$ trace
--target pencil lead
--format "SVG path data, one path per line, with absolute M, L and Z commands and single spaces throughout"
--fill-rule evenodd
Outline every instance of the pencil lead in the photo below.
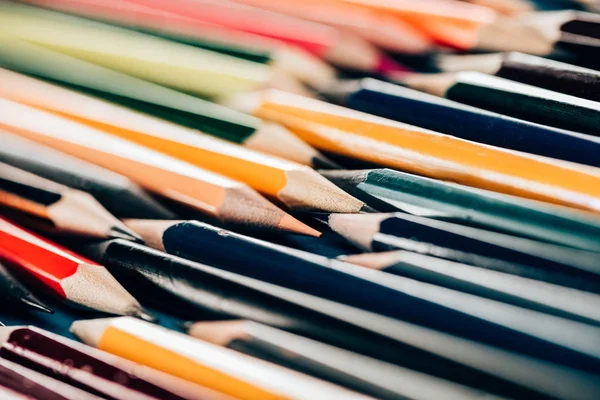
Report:
M 360 213 L 378 213 L 379 211 L 373 208 L 368 205 L 365 204 L 360 211 Z
M 195 321 L 177 321 L 175 324 L 178 328 L 186 332 L 195 324 Z
M 376 72 L 386 77 L 393 79 L 397 79 L 402 77 L 412 72 L 407 67 L 397 62 L 390 57 L 384 54 L 381 54 L 377 63 Z
M 300 221 L 288 214 L 284 215 L 279 224 L 279 227 L 290 232 L 303 234 L 308 236 L 317 237 L 321 237 L 321 232 L 314 229 Z
M 336 170 L 339 169 L 343 169 L 341 168 L 343 167 L 336 163 L 325 156 L 321 154 L 317 154 L 319 155 L 313 157 L 312 162 L 312 164 L 313 168 L 318 169 L 323 169 L 327 170 L 332 169 Z
M 130 315 L 145 321 L 150 322 L 158 322 L 158 318 L 148 312 L 142 308 L 141 307 L 133 310 L 132 311 Z
M 44 312 L 50 314 L 54 314 L 55 311 L 42 303 L 39 300 L 30 298 L 21 298 L 20 301 L 30 307 L 36 310 Z
M 109 237 L 116 239 L 123 239 L 132 241 L 140 243 L 144 242 L 141 236 L 129 229 L 117 226 L 113 226 L 109 232 Z

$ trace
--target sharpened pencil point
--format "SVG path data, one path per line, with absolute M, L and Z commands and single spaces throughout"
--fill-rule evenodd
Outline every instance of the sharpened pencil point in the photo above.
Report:
M 323 155 L 319 154 L 318 156 L 313 157 L 312 162 L 312 164 L 313 168 L 318 169 L 323 169 L 328 170 L 332 169 L 337 170 L 342 168 L 340 165 L 329 159 Z
M 55 311 L 42 303 L 40 301 L 29 298 L 21 298 L 21 302 L 34 309 L 38 311 L 41 311 L 50 314 L 54 314 Z
M 109 237 L 116 239 L 123 239 L 132 241 L 140 243 L 145 243 L 141 236 L 136 233 L 130 229 L 117 226 L 115 226 L 110 229 L 109 233 Z
M 379 58 L 376 69 L 376 72 L 386 77 L 393 78 L 400 78 L 411 72 L 408 68 L 395 61 L 387 55 L 383 54 Z
M 318 231 L 305 224 L 288 214 L 286 214 L 280 221 L 278 227 L 293 233 L 297 233 L 309 236 L 316 237 L 320 237 L 322 233 Z
M 138 308 L 138 309 L 133 310 L 131 314 L 130 315 L 145 321 L 150 322 L 157 322 L 158 320 L 159 319 L 142 308 Z

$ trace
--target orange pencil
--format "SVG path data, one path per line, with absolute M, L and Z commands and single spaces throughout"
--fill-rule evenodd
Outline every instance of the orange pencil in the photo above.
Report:
M 280 229 L 317 236 L 318 232 L 303 224 L 269 202 L 244 184 L 210 172 L 92 128 L 31 107 L 0 98 L 0 125 L 8 131 L 25 137 L 126 176 L 147 189 L 167 198 L 184 204 L 198 211 L 223 221 L 246 225 L 271 229 Z
M 234 96 L 228 103 L 236 108 L 283 124 L 317 148 L 358 158 L 385 166 L 439 179 L 454 181 L 467 185 L 549 202 L 600 212 L 600 170 L 502 149 L 465 140 L 363 113 L 327 103 L 277 91 L 266 92 Z
M 319 399 L 367 399 L 367 397 L 302 374 L 191 337 L 159 326 L 129 318 L 102 319 L 75 321 L 70 330 L 85 343 L 116 355 L 238 398 L 262 400 L 304 399 L 308 400 Z

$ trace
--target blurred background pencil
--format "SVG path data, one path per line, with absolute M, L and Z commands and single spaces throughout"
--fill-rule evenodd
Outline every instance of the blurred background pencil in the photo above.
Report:
M 0 131 L 0 140 L 2 144 L 0 151 L 0 161 L 77 190 L 86 191 L 92 195 L 110 212 L 119 218 L 128 218 L 171 219 L 175 218 L 175 214 L 168 210 L 137 185 L 126 177 L 85 161 L 54 150 L 5 131 Z
M 26 287 L 22 285 L 1 261 L 0 263 L 0 289 L 2 296 L 3 304 L 12 306 L 19 310 L 25 311 L 27 310 L 40 311 L 48 313 L 53 313 L 54 311 L 34 296 Z
M 28 215 L 34 217 L 35 221 L 40 223 L 42 229 L 49 229 L 58 233 L 85 236 L 96 238 L 122 238 L 135 241 L 141 240 L 139 236 L 122 224 L 117 218 L 112 215 L 88 193 L 78 191 L 36 175 L 0 162 L 0 204 Z
M 104 267 L 89 261 L 45 239 L 27 231 L 0 217 L 0 258 L 14 265 L 23 273 L 36 279 L 41 285 L 61 298 L 81 306 L 112 314 L 132 315 L 147 319 L 154 319 L 149 314 L 145 313 L 138 302 L 116 281 Z

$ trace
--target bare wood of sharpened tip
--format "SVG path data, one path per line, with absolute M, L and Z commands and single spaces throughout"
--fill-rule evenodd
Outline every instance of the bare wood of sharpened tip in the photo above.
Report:
M 110 212 L 118 218 L 174 219 L 175 215 L 160 204 L 139 186 L 123 175 L 118 174 L 94 164 L 85 161 L 10 133 L 0 129 L 0 161 L 72 188 L 90 193 Z
M 141 238 L 108 212 L 94 197 L 87 193 L 73 189 L 4 163 L 0 162 L 0 204 L 23 213 L 49 221 L 51 225 L 51 229 L 61 233 L 86 236 L 96 238 L 122 238 L 141 242 Z
M 155 130 L 160 131 L 184 132 L 201 135 L 203 130 L 210 134 L 252 149 L 275 155 L 307 165 L 330 167 L 334 165 L 317 151 L 280 125 L 268 122 L 263 122 L 256 118 L 183 93 L 172 91 L 167 88 L 160 88 L 156 93 L 166 92 L 162 99 L 171 97 L 177 100 L 199 105 L 197 111 L 205 117 L 198 125 L 199 130 L 194 130 L 88 95 L 21 74 L 0 68 L 0 78 L 4 83 L 0 89 L 0 96 L 11 100 L 56 113 L 79 122 L 108 131 L 116 130 L 149 131 Z M 154 87 L 150 82 L 140 82 L 131 77 L 122 78 L 121 85 L 138 84 L 152 94 Z M 193 123 L 189 122 L 191 128 L 195 127 Z M 154 111 L 150 108 L 148 112 Z
M 585 292 L 518 276 L 445 260 L 421 254 L 405 251 L 393 251 L 380 253 L 368 253 L 338 257 L 340 260 L 373 269 L 426 282 L 496 300 L 522 307 L 589 324 L 600 325 L 600 295 Z
M 124 175 L 151 191 L 223 221 L 269 229 L 279 229 L 316 236 L 318 232 L 297 220 L 262 197 L 244 184 L 210 172 L 136 144 L 46 112 L 4 99 L 0 99 L 0 125 L 7 130 L 55 149 L 83 159 Z
M 112 314 L 125 315 L 131 315 L 150 320 L 155 319 L 145 312 L 137 300 L 133 298 L 107 270 L 102 266 L 75 254 L 56 244 L 32 233 L 0 217 L 0 258 L 9 262 L 24 273 L 38 280 L 44 287 L 53 292 L 61 298 L 77 305 Z

